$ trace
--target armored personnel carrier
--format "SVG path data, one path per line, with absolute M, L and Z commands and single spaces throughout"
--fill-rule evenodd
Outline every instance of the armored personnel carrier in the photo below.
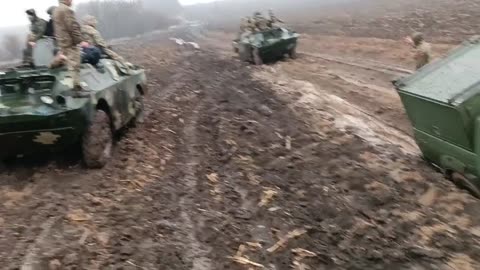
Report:
M 276 60 L 287 54 L 294 59 L 297 57 L 297 43 L 299 36 L 299 34 L 285 28 L 273 28 L 262 32 L 243 34 L 240 38 L 233 41 L 234 51 L 238 53 L 241 60 L 254 63 L 256 65 L 262 65 L 264 62 Z
M 472 39 L 453 51 L 445 58 L 424 67 L 411 76 L 394 82 L 413 127 L 416 141 L 426 160 L 438 167 L 445 173 L 480 198 L 480 75 L 480 44 L 478 39 Z
M 34 55 L 34 67 L 24 67 L 12 68 L 0 73 L 0 159 L 35 154 L 50 151 L 58 151 L 70 149 L 77 144 L 82 146 L 83 160 L 88 168 L 99 168 L 104 166 L 112 155 L 113 141 L 113 134 L 128 124 L 136 121 L 141 120 L 143 109 L 143 97 L 147 91 L 146 84 L 146 76 L 143 69 L 133 65 L 128 68 L 113 60 L 105 58 L 101 59 L 98 65 L 82 64 L 81 71 L 81 83 L 92 93 L 86 98 L 77 98 L 72 95 L 73 81 L 67 76 L 68 72 L 65 67 L 51 69 L 47 67 L 54 57 L 54 49 L 53 42 L 49 40 L 41 40 L 35 46 Z

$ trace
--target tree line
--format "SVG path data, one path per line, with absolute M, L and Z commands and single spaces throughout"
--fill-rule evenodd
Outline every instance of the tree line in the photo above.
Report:
M 76 8 L 77 19 L 81 22 L 83 17 L 88 14 L 96 17 L 98 21 L 98 29 L 106 39 L 110 39 L 134 36 L 152 31 L 165 28 L 176 23 L 176 17 L 182 9 L 177 0 L 93 0 L 85 3 L 80 3 Z M 25 37 L 14 34 L 5 34 L 1 40 L 0 55 L 0 61 L 6 61 L 20 58 L 22 51 L 25 46 Z
M 8 34 L 3 37 L 2 43 L 2 47 L 0 49 L 0 61 L 7 61 L 19 58 L 19 55 L 20 57 L 22 51 L 23 43 L 19 36 L 14 34 Z
M 133 36 L 159 29 L 165 28 L 171 25 L 175 24 L 175 18 L 176 12 L 163 12 L 161 8 L 155 9 L 148 8 L 142 0 L 97 0 L 83 3 L 77 5 L 77 16 L 81 18 L 88 14 L 96 17 L 98 21 L 98 28 L 104 37 L 109 39 L 116 38 Z

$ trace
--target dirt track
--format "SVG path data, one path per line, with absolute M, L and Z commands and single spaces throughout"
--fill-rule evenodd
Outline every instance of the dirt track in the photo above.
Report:
M 229 50 L 228 37 L 214 34 L 202 41 L 202 51 L 181 51 L 166 42 L 133 43 L 123 52 L 129 59 L 146 67 L 150 78 L 147 119 L 143 126 L 128 131 L 119 142 L 114 161 L 101 171 L 84 171 L 74 157 L 70 162 L 59 158 L 42 162 L 10 164 L 0 176 L 0 264 L 10 269 L 261 269 L 318 269 L 480 269 L 480 202 L 454 186 L 422 161 L 410 134 L 410 126 L 397 97 L 389 82 L 395 75 L 383 67 L 365 68 L 312 56 L 321 54 L 310 41 L 304 42 L 300 59 L 261 67 L 252 67 L 235 59 Z M 339 60 L 350 62 L 343 54 L 329 54 Z M 360 52 L 354 57 L 366 57 Z M 400 68 L 409 68 L 402 62 Z

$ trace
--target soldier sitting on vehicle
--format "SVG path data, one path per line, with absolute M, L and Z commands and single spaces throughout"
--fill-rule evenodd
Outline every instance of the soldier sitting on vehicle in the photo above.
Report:
M 240 28 L 240 33 L 242 33 L 246 31 L 247 31 L 248 27 L 248 19 L 249 18 L 245 17 L 241 19 Z
M 255 26 L 251 18 L 249 17 L 244 17 L 246 18 L 242 18 L 239 35 L 238 37 L 239 39 L 254 32 L 255 32 Z
M 283 21 L 276 17 L 274 13 L 273 14 L 273 10 L 269 10 L 269 15 L 270 19 L 269 22 L 269 27 L 273 28 L 274 27 L 278 27 L 278 23 L 284 23 Z
M 248 31 L 248 19 L 245 17 L 241 19 L 240 28 L 240 32 L 239 30 L 238 37 L 236 38 L 241 38 L 244 33 Z
M 431 45 L 425 41 L 422 34 L 417 32 L 418 33 L 415 33 L 411 36 L 406 38 L 406 42 L 412 46 L 415 50 L 415 54 L 414 58 L 416 63 L 416 68 L 417 70 L 421 68 L 429 63 L 431 59 Z
M 106 41 L 103 38 L 100 33 L 96 28 L 97 26 L 97 22 L 96 18 L 90 15 L 88 15 L 83 18 L 82 32 L 85 41 L 94 46 L 98 48 L 106 55 L 112 59 L 118 61 L 127 68 L 127 64 L 125 60 L 115 52 L 109 48 Z
M 83 43 L 81 49 L 81 63 L 86 63 L 95 66 L 98 64 L 101 58 L 102 53 L 100 49 L 87 43 Z M 50 63 L 48 67 L 51 68 L 55 68 L 60 67 L 66 64 L 67 58 L 62 51 L 58 51 L 55 55 L 52 62 Z
M 248 34 L 252 33 L 256 31 L 256 27 L 254 21 L 251 17 L 246 17 L 246 22 L 245 29 L 244 33 L 248 33 Z
M 269 21 L 261 14 L 262 13 L 257 11 L 257 12 L 254 13 L 254 17 L 253 19 L 256 32 L 257 31 L 265 31 L 269 29 Z
M 26 13 L 31 23 L 30 28 L 30 33 L 28 34 L 26 47 L 23 52 L 23 63 L 27 65 L 32 65 L 33 63 L 32 54 L 33 48 L 38 40 L 43 37 L 46 27 L 47 22 L 37 16 L 34 9 L 30 9 L 26 11 Z
M 82 42 L 81 47 L 80 55 L 81 59 L 81 63 L 90 64 L 95 67 L 97 67 L 97 65 L 100 61 L 102 56 L 102 52 L 99 48 L 92 45 L 86 42 Z M 66 60 L 67 60 L 66 56 L 60 51 L 55 51 L 55 55 L 52 62 L 50 63 L 49 68 L 54 68 L 62 66 L 66 64 Z

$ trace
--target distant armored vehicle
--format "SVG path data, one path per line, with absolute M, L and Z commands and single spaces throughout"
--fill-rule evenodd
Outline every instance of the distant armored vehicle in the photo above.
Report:
M 243 61 L 251 62 L 257 65 L 261 65 L 267 61 L 277 60 L 287 54 L 294 59 L 297 57 L 297 43 L 299 36 L 297 33 L 285 28 L 273 28 L 261 32 L 244 34 L 240 38 L 233 41 L 234 51 L 238 53 L 240 57 Z

